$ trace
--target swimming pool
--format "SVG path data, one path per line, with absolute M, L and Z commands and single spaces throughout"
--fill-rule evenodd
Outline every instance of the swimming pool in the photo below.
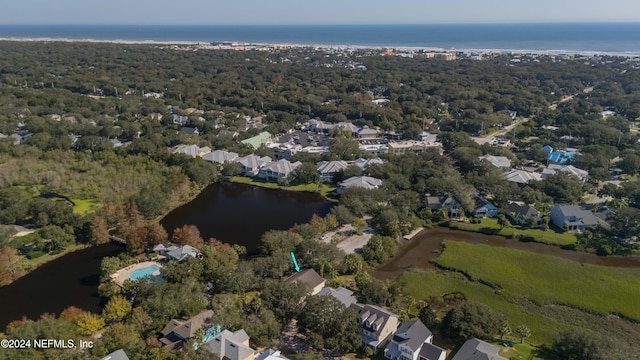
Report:
M 144 268 L 138 269 L 130 273 L 129 277 L 133 280 L 137 280 L 145 276 L 153 276 L 153 272 L 154 273 L 160 269 L 157 265 L 151 265 L 149 266 Z

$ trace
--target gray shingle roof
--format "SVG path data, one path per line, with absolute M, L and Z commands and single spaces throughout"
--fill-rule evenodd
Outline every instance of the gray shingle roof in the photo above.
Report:
M 340 188 L 344 189 L 354 187 L 360 187 L 368 189 L 373 189 L 378 187 L 382 184 L 382 180 L 366 176 L 355 176 L 345 180 L 340 183 Z
M 123 349 L 119 349 L 107 355 L 100 360 L 129 360 L 128 356 L 126 354 Z
M 349 166 L 347 162 L 343 161 L 322 161 L 317 163 L 317 170 L 321 173 L 336 173 L 347 168 Z
M 239 360 L 243 360 L 255 354 L 255 350 L 244 344 L 250 338 L 244 330 L 239 330 L 233 333 L 227 330 L 224 330 L 213 338 L 202 345 L 207 350 L 218 355 L 220 359 Z
M 534 181 L 538 181 L 542 180 L 542 175 L 538 173 L 534 173 L 516 169 L 512 169 L 512 170 L 505 172 L 503 176 L 504 176 L 506 180 L 517 183 L 521 184 L 525 184 Z
M 204 155 L 202 159 L 212 162 L 223 164 L 226 162 L 231 162 L 237 159 L 239 155 L 234 152 L 229 152 L 220 150 L 216 150 L 211 152 Z
M 349 290 L 342 287 L 334 288 L 329 287 L 325 287 L 316 295 L 322 296 L 326 296 L 328 295 L 333 297 L 340 301 L 344 306 L 348 307 L 352 304 L 357 302 L 356 298 L 352 296 L 353 292 Z
M 485 160 L 492 164 L 494 166 L 502 168 L 507 168 L 511 167 L 511 162 L 508 158 L 503 156 L 484 155 L 479 157 L 480 160 Z
M 400 344 L 406 344 L 409 348 L 415 352 L 419 349 L 421 345 L 427 341 L 432 336 L 432 332 L 419 320 L 414 320 L 403 323 L 396 332 L 393 337 L 393 341 L 394 341 Z
M 451 360 L 507 360 L 507 359 L 498 355 L 500 349 L 496 346 L 475 338 L 466 341 Z
M 432 360 L 439 360 L 442 354 L 444 352 L 446 357 L 446 350 L 443 349 L 437 346 L 430 343 L 424 343 L 419 353 L 419 359 Z

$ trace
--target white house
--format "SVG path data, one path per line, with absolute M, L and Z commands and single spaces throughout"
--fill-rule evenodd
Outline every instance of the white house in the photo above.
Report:
M 320 180 L 323 182 L 332 182 L 335 175 L 349 166 L 347 162 L 343 161 L 322 161 L 317 163 L 317 169 L 320 175 Z
M 404 323 L 399 327 L 386 347 L 384 353 L 385 357 L 392 360 L 419 360 L 423 347 L 432 343 L 433 339 L 433 333 L 419 320 L 412 320 Z M 431 360 L 443 360 L 446 356 L 446 351 L 439 349 L 442 351 L 433 351 L 439 348 L 432 346 L 426 346 L 423 358 Z
M 272 161 L 271 157 L 260 157 L 254 154 L 249 155 L 244 157 L 238 158 L 235 161 L 239 163 L 245 176 L 254 176 L 258 175 L 259 171 L 263 166 Z
M 286 179 L 303 163 L 299 162 L 292 163 L 285 159 L 280 159 L 280 160 L 269 162 L 259 169 L 258 177 L 268 180 Z
M 223 164 L 228 162 L 232 162 L 240 156 L 234 152 L 229 152 L 221 150 L 216 150 L 202 156 L 203 160 L 209 161 L 213 163 Z
M 565 229 L 569 231 L 573 231 L 582 232 L 586 229 L 592 227 L 596 227 L 598 223 L 597 219 L 591 211 L 582 209 L 581 207 L 575 205 L 559 204 L 555 204 L 550 211 L 550 221 L 556 226 L 561 229 Z
M 506 169 L 510 168 L 511 166 L 511 162 L 508 158 L 503 156 L 484 155 L 479 157 L 480 160 L 486 160 L 492 165 L 499 168 Z
M 382 185 L 382 180 L 366 176 L 355 176 L 357 177 L 352 177 L 341 182 L 336 190 L 339 195 L 347 189 L 355 187 L 359 187 L 367 189 L 375 189 Z
M 365 170 L 369 165 L 378 164 L 383 164 L 384 162 L 383 160 L 378 157 L 370 159 L 368 159 L 360 158 L 355 160 L 355 164 L 363 170 Z

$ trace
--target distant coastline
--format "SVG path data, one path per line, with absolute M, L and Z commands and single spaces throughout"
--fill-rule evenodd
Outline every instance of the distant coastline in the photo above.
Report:
M 442 53 L 475 53 L 490 54 L 523 55 L 527 54 L 556 56 L 561 55 L 584 56 L 607 56 L 633 58 L 640 57 L 640 49 L 636 52 L 601 51 L 573 50 L 547 49 L 549 50 L 533 49 L 461 48 L 450 48 L 407 46 L 382 46 L 327 44 L 268 43 L 234 42 L 234 46 L 229 47 L 212 45 L 216 41 L 209 43 L 202 41 L 180 41 L 158 40 L 141 40 L 73 38 L 31 38 L 9 37 L 0 37 L 0 41 L 23 42 L 56 42 L 79 43 L 100 43 L 130 45 L 180 46 L 187 47 L 196 47 L 213 50 L 220 49 L 242 50 L 248 47 L 252 49 L 259 48 L 281 49 L 286 48 L 310 48 L 332 50 L 375 50 L 380 51 L 386 49 L 415 52 L 420 51 Z
M 413 25 L 264 25 L 238 26 L 224 25 L 201 26 L 117 25 L 0 25 L 0 39 L 17 41 L 76 41 L 133 44 L 187 45 L 208 44 L 212 42 L 228 42 L 276 46 L 367 49 L 389 48 L 448 52 L 469 51 L 556 54 L 612 54 L 618 56 L 640 56 L 640 23 L 560 23 L 521 24 Z

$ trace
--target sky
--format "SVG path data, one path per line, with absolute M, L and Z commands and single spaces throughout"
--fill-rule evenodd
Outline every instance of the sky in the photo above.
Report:
M 27 24 L 61 24 L 200 25 L 236 25 L 291 24 L 408 24 L 485 23 L 552 22 L 640 22 L 640 1 L 633 0 L 408 0 L 4 0 L 0 12 L 0 25 Z

